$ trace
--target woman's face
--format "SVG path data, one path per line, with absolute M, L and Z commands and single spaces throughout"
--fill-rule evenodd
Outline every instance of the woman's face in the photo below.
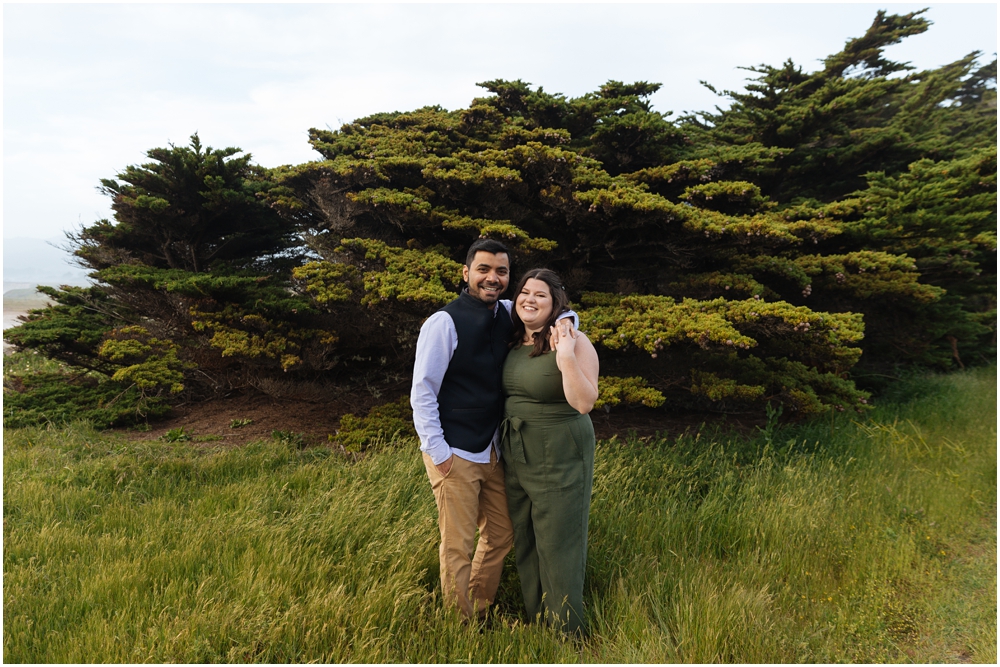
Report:
M 541 329 L 548 320 L 553 308 L 551 292 L 547 283 L 541 280 L 533 279 L 528 279 L 521 291 L 516 298 L 515 305 L 517 314 L 527 329 L 533 332 Z

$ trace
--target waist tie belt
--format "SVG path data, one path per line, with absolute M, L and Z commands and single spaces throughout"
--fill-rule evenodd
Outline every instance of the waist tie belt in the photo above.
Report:
M 520 429 L 524 422 L 521 418 L 515 416 L 511 416 L 504 419 L 501 424 L 501 440 L 503 444 L 505 455 L 513 458 L 515 461 L 526 464 L 523 442 Z

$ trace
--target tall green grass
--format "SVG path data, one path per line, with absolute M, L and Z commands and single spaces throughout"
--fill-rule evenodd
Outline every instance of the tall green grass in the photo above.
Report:
M 442 609 L 438 596 L 436 511 L 415 443 L 406 440 L 354 462 L 326 449 L 301 450 L 276 441 L 233 449 L 181 443 L 129 443 L 79 426 L 10 430 L 4 432 L 4 659 L 8 662 L 674 662 L 996 661 L 996 369 L 912 380 L 888 403 L 856 423 L 847 418 L 769 429 L 753 440 L 706 429 L 673 440 L 618 439 L 598 444 L 585 596 L 591 636 L 577 641 L 525 622 L 520 605 L 516 570 L 509 560 L 492 623 L 468 628 Z

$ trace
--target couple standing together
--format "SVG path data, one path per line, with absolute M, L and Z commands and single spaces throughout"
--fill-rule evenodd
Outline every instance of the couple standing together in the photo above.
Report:
M 582 600 L 596 437 L 589 414 L 598 396 L 598 358 L 592 343 L 573 324 L 579 319 L 568 307 L 568 297 L 556 274 L 546 269 L 528 270 L 515 291 L 515 301 L 499 300 L 510 280 L 510 255 L 505 245 L 483 238 L 469 248 L 462 276 L 468 287 L 453 301 L 425 320 L 418 339 L 411 396 L 415 426 L 439 513 L 441 586 L 446 606 L 457 608 L 465 618 L 484 617 L 496 594 L 505 557 L 513 544 L 528 618 L 542 618 L 572 632 L 583 630 Z M 476 529 L 481 537 L 472 557 Z

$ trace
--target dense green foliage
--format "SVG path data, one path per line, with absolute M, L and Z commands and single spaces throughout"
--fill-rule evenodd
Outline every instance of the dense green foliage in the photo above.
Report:
M 153 162 L 138 166 L 128 166 L 116 179 L 102 179 L 102 191 L 111 197 L 115 221 L 101 220 L 85 228 L 77 235 L 78 255 L 92 268 L 103 268 L 136 262 L 155 267 L 200 272 L 225 265 L 244 267 L 251 264 L 280 266 L 280 255 L 297 245 L 294 229 L 282 221 L 261 199 L 260 190 L 266 188 L 267 171 L 253 165 L 249 154 L 240 155 L 237 147 L 218 150 L 203 147 L 196 133 L 191 139 L 190 147 L 155 148 L 146 153 Z
M 169 412 L 170 405 L 147 385 L 141 386 L 143 368 L 134 369 L 141 382 L 120 381 L 94 373 L 71 368 L 61 363 L 46 359 L 39 354 L 30 351 L 4 356 L 4 392 L 3 411 L 4 425 L 9 428 L 58 425 L 79 420 L 86 420 L 98 428 L 144 424 L 148 419 L 162 416 Z
M 26 323 L 6 333 L 6 339 L 20 349 L 33 349 L 72 366 L 94 371 L 121 385 L 119 391 L 130 387 L 151 398 L 184 392 L 195 397 L 248 384 L 262 374 L 281 372 L 302 364 L 305 355 L 314 369 L 321 369 L 336 334 L 314 319 L 317 314 L 311 300 L 291 291 L 291 270 L 302 263 L 303 248 L 297 231 L 264 201 L 266 171 L 250 164 L 250 155 L 236 156 L 238 149 L 203 149 L 196 134 L 188 147 L 150 150 L 148 164 L 128 167 L 116 181 L 104 180 L 104 191 L 113 197 L 115 224 L 103 219 L 71 236 L 79 260 L 93 270 L 94 286 L 86 288 L 42 289 L 56 304 L 30 313 Z
M 876 367 L 911 362 L 942 367 L 963 365 L 959 350 L 975 363 L 995 358 L 996 304 L 996 61 L 977 68 L 977 52 L 936 70 L 902 74 L 911 67 L 884 59 L 882 48 L 929 27 L 919 13 L 886 17 L 882 11 L 864 37 L 849 41 L 844 50 L 826 59 L 821 70 L 806 74 L 789 61 L 782 67 L 759 66 L 748 69 L 758 75 L 742 92 L 726 91 L 733 104 L 726 110 L 684 119 L 694 141 L 691 157 L 727 164 L 726 179 L 743 177 L 760 187 L 762 195 L 777 203 L 787 220 L 824 220 L 830 223 L 825 234 L 814 235 L 811 256 L 782 251 L 777 258 L 744 265 L 754 277 L 772 287 L 776 281 L 782 298 L 796 303 L 796 291 L 803 290 L 801 301 L 821 310 L 862 312 L 866 323 L 865 366 Z M 776 156 L 773 162 L 742 160 L 749 153 Z
M 823 69 L 807 74 L 789 60 L 782 67 L 762 66 L 745 68 L 758 75 L 742 92 L 726 91 L 732 105 L 726 110 L 687 119 L 686 129 L 695 134 L 691 156 L 725 162 L 733 175 L 746 171 L 767 196 L 786 203 L 802 197 L 830 202 L 864 188 L 869 172 L 902 173 L 916 159 L 947 160 L 966 156 L 978 149 L 994 146 L 983 139 L 996 132 L 995 86 L 996 62 L 974 70 L 978 52 L 936 70 L 902 74 L 914 68 L 884 59 L 883 48 L 926 30 L 930 24 L 917 12 L 901 16 L 880 14 L 863 37 L 849 40 L 844 50 L 825 59 Z M 739 162 L 726 158 L 756 153 L 775 157 L 774 162 Z
M 513 558 L 506 565 L 494 621 L 484 628 L 464 626 L 440 605 L 435 503 L 412 438 L 403 439 L 371 456 L 347 457 L 328 447 L 301 448 L 292 436 L 235 448 L 188 442 L 130 442 L 82 427 L 7 429 L 4 435 L 4 659 L 11 663 L 427 663 L 556 663 L 907 663 L 996 662 L 996 368 L 912 380 L 896 389 L 902 402 L 883 404 L 860 422 L 843 415 L 802 425 L 769 427 L 754 440 L 701 429 L 673 439 L 601 441 L 597 450 L 585 597 L 591 637 L 570 642 L 537 625 L 526 625 Z
M 979 67 L 976 53 L 938 69 L 920 72 L 885 59 L 883 49 L 929 27 L 919 12 L 896 17 L 880 12 L 868 31 L 811 73 L 789 63 L 748 68 L 753 75 L 744 92 L 726 92 L 729 108 L 673 120 L 648 103 L 659 84 L 609 82 L 594 93 L 571 99 L 519 81 L 485 81 L 487 94 L 457 112 L 436 107 L 371 115 L 334 130 L 309 131 L 320 160 L 265 171 L 234 150 L 203 149 L 196 135 L 189 146 L 150 150 L 151 164 L 130 167 L 103 188 L 114 200 L 115 222 L 101 221 L 75 234 L 80 260 L 95 270 L 96 287 L 52 295 L 59 305 L 33 315 L 11 342 L 125 381 L 143 365 L 144 391 L 202 396 L 275 378 L 395 388 L 406 381 L 420 322 L 457 294 L 465 249 L 478 236 L 502 239 L 513 249 L 514 273 L 543 265 L 558 271 L 602 359 L 602 407 L 628 402 L 737 412 L 778 403 L 799 414 L 865 409 L 876 378 L 891 376 L 905 363 L 949 369 L 996 358 L 996 62 Z M 142 359 L 110 356 L 106 344 L 137 328 L 163 345 Z

